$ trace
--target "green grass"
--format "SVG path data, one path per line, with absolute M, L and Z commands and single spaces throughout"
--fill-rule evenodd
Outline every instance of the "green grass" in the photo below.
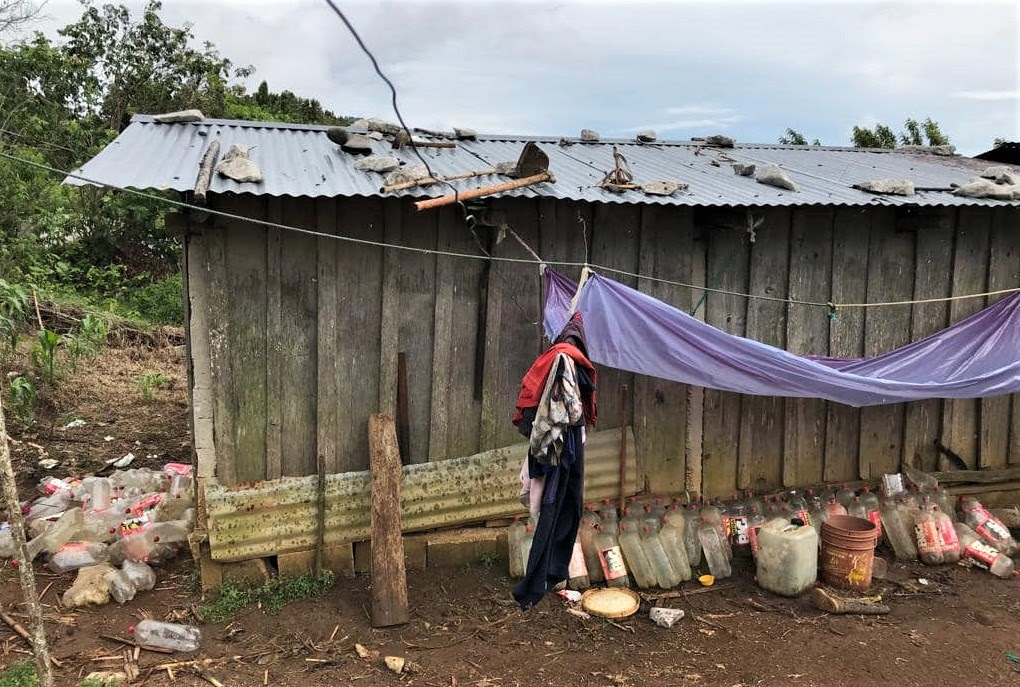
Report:
M 248 606 L 257 605 L 270 614 L 277 614 L 290 602 L 323 596 L 332 586 L 334 581 L 332 573 L 327 572 L 318 578 L 308 575 L 295 578 L 274 578 L 256 587 L 227 582 L 222 585 L 219 595 L 200 609 L 199 615 L 203 621 L 215 623 L 225 622 Z
M 0 675 L 0 687 L 36 687 L 38 682 L 33 663 L 29 660 L 21 660 L 12 664 L 4 671 Z
M 104 680 L 94 678 L 90 679 L 86 679 L 79 683 L 77 687 L 115 687 L 117 683 L 113 680 Z

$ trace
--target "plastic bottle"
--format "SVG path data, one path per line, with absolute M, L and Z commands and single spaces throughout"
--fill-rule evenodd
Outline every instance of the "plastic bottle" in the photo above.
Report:
M 520 516 L 516 516 L 508 529 L 507 537 L 508 543 L 508 570 L 510 577 L 517 578 L 523 577 L 525 572 L 523 564 L 522 545 L 525 533 L 525 526 Z
M 706 562 L 712 575 L 717 579 L 722 579 L 730 576 L 731 570 L 729 559 L 726 555 L 724 548 L 726 541 L 719 533 L 718 529 L 708 516 L 702 515 L 698 531 L 699 540 L 701 544 Z
M 847 510 L 845 506 L 839 502 L 835 496 L 829 498 L 829 501 L 825 504 L 824 508 L 827 518 L 834 516 L 847 515 Z
M 936 478 L 929 474 L 913 468 L 908 465 L 903 465 L 903 473 L 906 477 L 919 491 L 929 493 L 935 490 L 938 486 L 938 482 Z
M 944 562 L 940 537 L 938 523 L 932 512 L 930 503 L 925 503 L 914 518 L 914 532 L 918 555 L 922 562 L 931 565 L 938 565 Z
M 756 574 L 756 580 L 760 587 L 777 594 L 791 597 L 800 595 L 814 584 L 817 576 L 818 560 L 818 534 L 811 525 L 797 526 L 777 518 L 765 523 L 758 535 L 758 552 Z
M 52 554 L 47 563 L 47 567 L 50 571 L 58 574 L 97 564 L 107 559 L 107 545 L 98 542 L 75 541 L 66 543 L 62 547 Z
M 631 582 L 626 563 L 616 535 L 607 531 L 601 524 L 596 527 L 596 541 L 600 559 L 600 563 L 607 586 L 614 587 L 629 587 Z
M 63 513 L 57 521 L 49 525 L 42 534 L 37 536 L 27 543 L 26 550 L 29 561 L 33 560 L 41 553 L 52 554 L 77 535 L 83 523 L 83 511 L 79 508 L 74 508 Z
M 749 514 L 753 506 L 757 505 L 759 511 L 763 511 L 764 505 L 760 499 L 750 490 L 745 490 L 744 495 L 744 504 L 747 511 Z
M 608 523 L 609 521 L 618 522 L 619 515 L 616 507 L 609 498 L 603 499 L 603 504 L 599 510 L 599 515 L 601 520 L 604 525 Z
M 639 588 L 650 588 L 656 586 L 657 580 L 654 571 L 642 544 L 637 529 L 624 519 L 620 523 L 619 545 L 625 559 L 627 567 L 634 581 Z
M 590 584 L 590 579 L 581 543 L 579 539 L 575 541 L 571 557 L 568 566 L 568 571 L 567 588 L 574 590 L 583 590 L 589 588 Z
M 864 505 L 867 519 L 872 522 L 876 526 L 879 538 L 882 532 L 880 502 L 877 496 L 871 491 L 869 487 L 865 486 L 862 490 L 860 496 L 861 501 Z
M 0 523 L 0 557 L 5 558 L 12 558 L 15 554 L 15 544 L 13 538 L 12 531 L 9 523 Z
M 728 536 L 731 546 L 739 550 L 745 551 L 749 551 L 750 542 L 747 531 L 748 530 L 747 511 L 744 501 L 735 493 L 732 500 L 727 506 L 727 524 Z
M 961 549 L 959 540 L 952 522 L 948 516 L 942 512 L 939 506 L 932 504 L 932 514 L 936 521 L 944 563 L 949 564 L 955 563 L 959 561 L 961 557 Z
M 129 630 L 137 643 L 144 646 L 153 646 L 181 652 L 192 652 L 197 650 L 201 643 L 201 632 L 198 627 L 163 622 L 150 619 L 145 619 Z
M 724 527 L 722 519 L 724 508 L 718 496 L 712 503 L 703 507 L 701 511 L 701 518 L 703 522 L 706 519 L 716 528 L 719 535 L 721 550 L 728 562 L 732 557 L 732 550 L 730 546 L 728 537 Z
M 1009 529 L 997 518 L 992 515 L 976 498 L 966 497 L 961 502 L 961 510 L 964 516 L 966 524 L 977 534 L 996 549 L 1008 556 L 1012 556 L 1017 551 L 1017 544 L 1011 535 Z
M 698 528 L 700 524 L 700 515 L 697 505 L 692 503 L 688 505 L 684 512 L 685 523 L 684 536 L 685 547 L 689 563 L 692 568 L 697 567 L 701 561 L 701 545 L 698 536 Z
M 917 558 L 917 551 L 911 523 L 911 528 L 907 527 L 906 515 L 900 508 L 898 503 L 891 498 L 887 498 L 882 503 L 881 511 L 883 532 L 887 542 L 893 550 L 897 559 L 902 560 L 913 560 Z
M 56 518 L 72 508 L 77 509 L 70 490 L 62 490 L 34 500 L 25 516 L 26 523 L 31 523 L 40 519 Z
M 126 573 L 118 569 L 108 571 L 104 576 L 110 596 L 119 604 L 123 604 L 133 599 L 137 593 L 137 589 Z
M 659 538 L 666 554 L 678 578 L 679 583 L 690 579 L 692 575 L 691 568 L 686 551 L 685 530 L 672 523 L 668 518 L 664 518 L 659 533 Z M 682 527 L 686 527 L 686 523 L 682 517 L 680 521 Z
M 749 546 L 753 557 L 757 559 L 758 537 L 760 528 L 765 524 L 766 520 L 762 512 L 760 503 L 753 503 L 749 508 L 747 520 L 747 530 Z
M 898 499 L 899 506 L 905 513 L 908 519 L 911 520 L 920 512 L 920 503 L 915 492 L 911 489 L 907 489 L 902 493 Z
M 534 526 L 529 522 L 525 527 L 525 533 L 521 543 L 521 564 L 524 571 L 527 571 L 534 537 Z
M 962 522 L 957 522 L 954 527 L 958 537 L 963 555 L 979 567 L 988 571 L 1001 578 L 1011 578 L 1014 574 L 1014 563 L 1010 558 L 986 542 L 967 525 Z
M 856 492 L 844 483 L 835 495 L 835 498 L 846 510 L 856 495 Z
M 858 518 L 868 520 L 868 515 L 867 510 L 860 497 L 855 495 L 846 510 L 847 515 Z
M 117 471 L 110 476 L 111 486 L 127 489 L 132 487 L 137 488 L 144 492 L 156 492 L 165 487 L 166 479 L 163 473 L 153 471 L 147 468 L 138 468 Z
M 934 503 L 939 507 L 941 512 L 947 516 L 954 524 L 957 520 L 956 511 L 956 497 L 945 492 L 944 488 L 939 486 L 931 493 L 931 497 Z
M 127 560 L 122 563 L 121 569 L 128 577 L 138 591 L 148 591 L 153 589 L 156 582 L 156 575 L 152 568 L 145 563 Z
M 598 547 L 596 539 L 598 523 L 593 519 L 586 519 L 582 516 L 582 521 L 579 526 L 578 535 L 588 573 L 590 585 L 604 582 L 604 577 L 601 566 L 598 551 Z
M 811 524 L 811 522 L 808 504 L 805 498 L 795 491 L 791 491 L 787 503 L 790 509 L 791 515 L 791 519 L 795 518 L 800 519 L 803 524 Z
M 664 589 L 669 589 L 679 584 L 681 580 L 679 574 L 674 568 L 660 536 L 660 527 L 653 528 L 644 524 L 641 528 L 641 543 L 649 562 L 658 586 Z
M 637 531 L 641 524 L 641 517 L 643 512 L 640 517 L 633 505 L 628 505 L 624 507 L 619 523 L 620 530 L 621 532 L 624 526 L 631 531 Z

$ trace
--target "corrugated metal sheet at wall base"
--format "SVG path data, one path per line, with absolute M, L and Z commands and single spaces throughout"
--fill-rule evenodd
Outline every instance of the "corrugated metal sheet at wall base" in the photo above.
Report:
M 527 513 L 518 500 L 520 487 L 519 474 L 525 451 L 523 443 L 466 457 L 405 466 L 401 486 L 402 528 L 405 533 L 461 524 Z M 306 476 L 261 482 L 254 486 L 241 488 L 209 483 L 205 489 L 211 557 L 218 561 L 238 561 L 309 549 L 316 546 L 317 476 Z M 370 472 L 364 471 L 330 475 L 326 477 L 324 542 L 327 546 L 370 538 L 371 502 Z M 588 433 L 585 457 L 585 497 L 587 501 L 619 497 L 619 429 Z M 638 490 L 633 430 L 628 430 L 628 457 L 625 491 L 629 496 Z

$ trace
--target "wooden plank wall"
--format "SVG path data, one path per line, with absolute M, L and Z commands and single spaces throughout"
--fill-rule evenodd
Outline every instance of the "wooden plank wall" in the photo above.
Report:
M 440 460 L 523 441 L 510 422 L 520 378 L 544 345 L 541 327 L 541 280 L 536 266 L 396 251 L 272 230 L 234 220 L 209 225 L 189 239 L 197 267 L 191 277 L 207 329 L 197 350 L 209 372 L 217 478 L 224 483 L 315 473 L 319 455 L 330 473 L 368 468 L 367 417 L 375 412 L 395 412 L 396 353 L 407 355 L 411 462 Z M 494 200 L 473 237 L 456 208 L 419 215 L 407 201 L 372 199 L 320 200 L 226 196 L 215 199 L 216 207 L 328 233 L 430 249 L 521 258 L 529 257 L 511 230 L 548 261 L 587 261 L 646 276 L 691 284 L 702 277 L 708 287 L 819 302 L 910 300 L 1016 286 L 1020 281 L 1020 214 L 1017 210 L 832 208 L 704 210 L 658 206 L 585 205 L 526 199 Z M 1020 463 L 1020 404 L 1012 398 L 946 402 L 937 400 L 860 410 L 818 400 L 751 397 L 709 390 L 693 395 L 682 385 L 613 370 L 600 371 L 600 426 L 612 429 L 620 424 L 620 385 L 629 384 L 639 466 L 653 492 L 678 492 L 692 475 L 700 475 L 700 489 L 709 495 L 871 477 L 898 468 L 902 460 L 929 470 L 939 466 L 936 439 L 981 469 Z M 850 357 L 881 353 L 939 330 L 984 306 L 985 299 L 837 311 L 710 292 L 700 307 L 708 323 L 730 332 L 806 354 Z M 702 291 L 611 272 L 607 275 L 688 311 L 702 298 Z M 579 268 L 557 268 L 576 279 Z M 691 398 L 704 398 L 697 410 L 688 404 Z M 701 433 L 689 430 L 695 416 Z

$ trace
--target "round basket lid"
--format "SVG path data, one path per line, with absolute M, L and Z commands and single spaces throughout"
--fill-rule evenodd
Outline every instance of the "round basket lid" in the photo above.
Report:
M 596 616 L 613 619 L 628 617 L 636 613 L 640 605 L 640 598 L 637 593 L 627 588 L 612 587 L 608 588 L 590 589 L 583 594 L 581 600 L 582 608 L 589 613 Z

